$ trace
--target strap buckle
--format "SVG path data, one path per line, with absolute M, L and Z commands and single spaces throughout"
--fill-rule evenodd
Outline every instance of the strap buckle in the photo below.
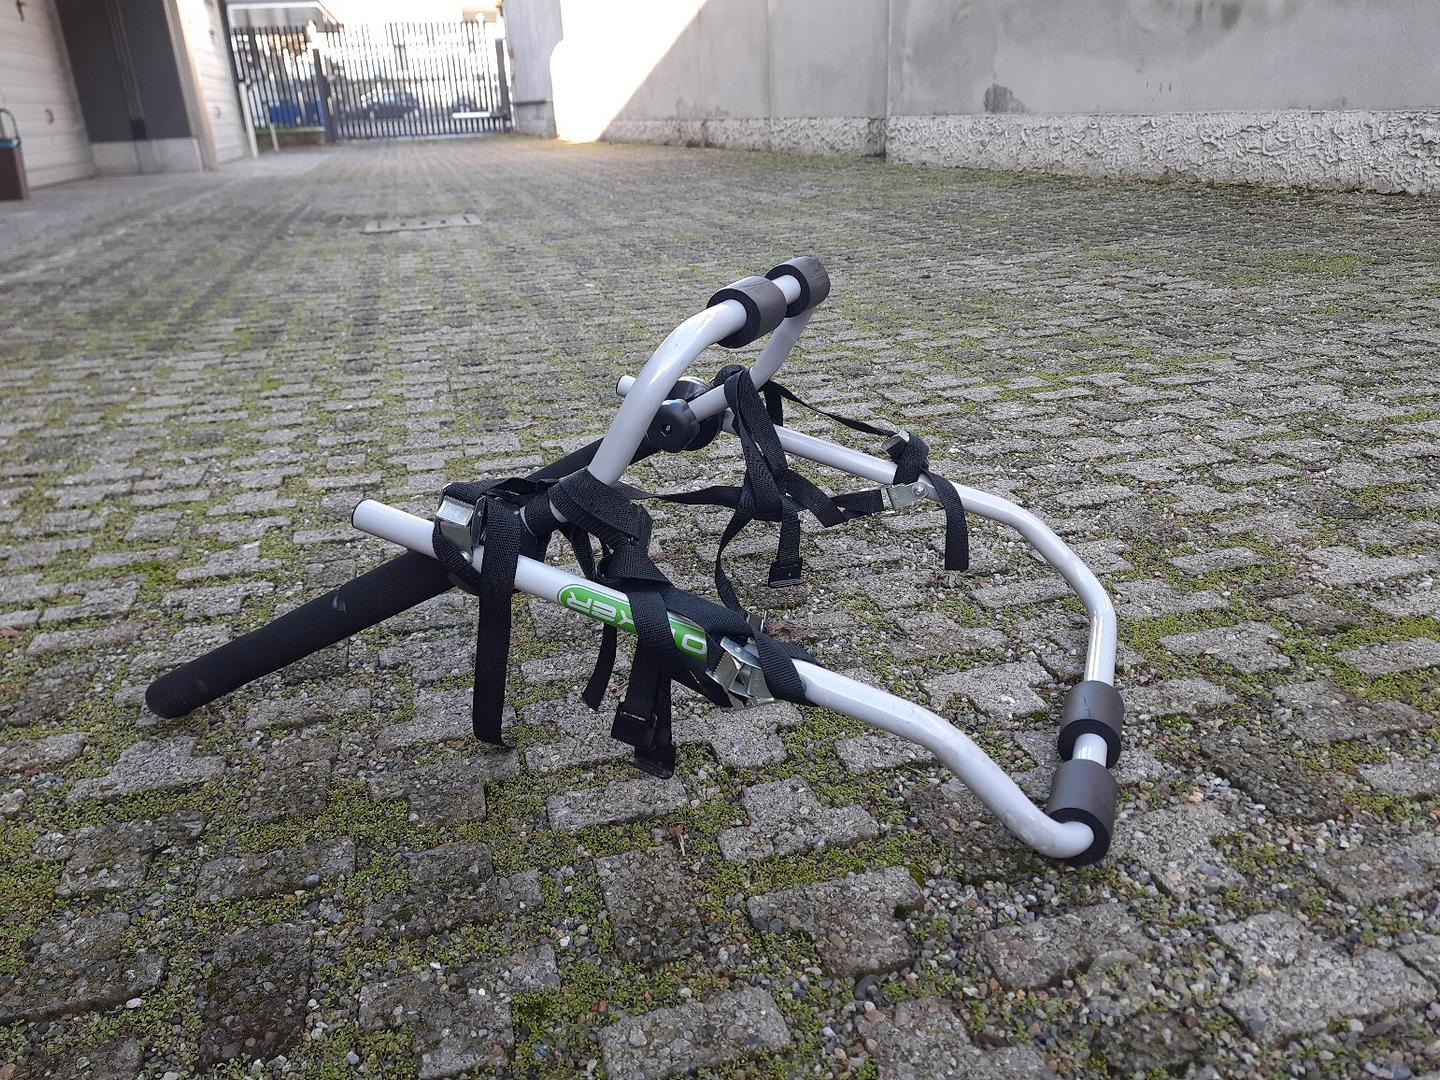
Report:
M 886 485 L 881 488 L 882 496 L 891 510 L 900 510 L 915 504 L 921 500 L 922 496 L 918 481 L 906 484 L 896 484 Z
M 909 443 L 911 436 L 907 429 L 902 428 L 886 439 L 882 444 L 882 449 L 889 455 L 894 450 Z
M 476 546 L 480 543 L 481 522 L 479 508 L 475 505 L 451 496 L 442 496 L 434 516 L 442 534 L 460 549 L 466 558 L 470 559 Z
M 720 642 L 722 653 L 710 676 L 725 692 L 732 708 L 741 708 L 771 703 L 775 700 L 770 693 L 759 663 L 759 655 L 752 645 L 739 643 L 727 637 L 721 637 Z

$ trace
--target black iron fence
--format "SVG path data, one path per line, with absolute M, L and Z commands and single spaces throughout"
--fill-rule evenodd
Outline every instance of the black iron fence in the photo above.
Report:
M 511 102 L 503 39 L 494 36 L 483 21 L 446 23 L 397 23 L 349 26 L 332 31 L 310 31 L 300 27 L 234 28 L 231 39 L 237 68 L 256 128 L 309 126 L 323 128 L 329 138 L 373 138 L 469 134 L 510 128 Z

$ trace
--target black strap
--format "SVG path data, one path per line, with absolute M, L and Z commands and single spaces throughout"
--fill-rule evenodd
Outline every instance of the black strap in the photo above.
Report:
M 479 598 L 472 698 L 472 728 L 477 738 L 494 745 L 504 745 L 501 729 L 511 633 L 511 595 L 525 531 L 518 516 L 520 506 L 546 487 L 547 483 L 511 479 L 485 483 L 457 483 L 446 486 L 443 494 L 476 505 L 485 552 L 480 569 L 475 568 L 465 552 L 446 536 L 437 522 L 431 537 L 436 555 L 456 583 Z
M 953 485 L 945 478 L 932 473 L 929 477 L 932 489 L 946 516 L 946 530 L 944 566 L 947 571 L 965 572 L 969 569 L 968 525 L 962 500 Z M 831 412 L 810 404 L 779 383 L 770 380 L 761 387 L 768 417 L 777 427 L 784 424 L 783 401 L 789 401 L 858 432 L 889 440 L 899 433 Z M 917 482 L 922 474 L 930 473 L 927 444 L 920 437 L 907 432 L 905 437 L 887 451 L 896 466 L 894 484 L 903 485 Z M 833 502 L 847 513 L 847 519 L 881 512 L 889 507 L 879 489 L 834 497 Z
M 708 655 L 719 656 L 721 636 L 755 643 L 763 672 L 773 695 L 799 703 L 805 701 L 803 684 L 794 668 L 794 657 L 810 658 L 804 651 L 774 641 L 753 627 L 744 616 L 675 588 L 647 555 L 652 519 L 625 494 L 582 471 L 558 483 L 549 493 L 548 502 L 573 527 L 600 540 L 604 554 L 596 569 L 596 579 L 628 594 L 637 640 L 628 686 L 612 725 L 612 736 L 635 747 L 637 765 L 657 775 L 670 775 L 674 766 L 671 682 L 680 682 L 718 705 L 729 704 L 725 692 L 710 678 L 706 666 L 677 646 L 670 626 L 669 611 L 684 616 L 706 631 Z M 586 689 L 587 704 L 596 707 L 611 674 L 615 651 L 615 630 L 607 625 L 595 670 Z

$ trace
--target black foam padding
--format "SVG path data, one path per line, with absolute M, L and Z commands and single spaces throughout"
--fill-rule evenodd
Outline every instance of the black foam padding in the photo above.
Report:
M 733 283 L 713 295 L 706 304 L 707 309 L 728 300 L 735 300 L 745 308 L 746 322 L 738 331 L 717 343 L 723 347 L 739 348 L 774 330 L 786 316 L 787 306 L 783 292 L 771 279 L 754 276 L 749 276 Z
M 152 712 L 167 718 L 180 717 L 244 685 L 448 590 L 452 584 L 444 567 L 434 559 L 408 551 L 324 595 L 160 677 L 146 690 L 146 703 Z
M 1070 865 L 1081 866 L 1093 864 L 1103 859 L 1110 847 L 1118 799 L 1118 788 L 1110 770 L 1096 762 L 1084 759 L 1072 759 L 1061 764 L 1055 772 L 1046 811 L 1052 819 L 1062 822 L 1081 822 L 1091 827 L 1094 838 L 1089 848 L 1066 860 Z
M 1081 735 L 1092 734 L 1101 736 L 1107 743 L 1107 767 L 1113 768 L 1119 759 L 1122 745 L 1124 706 L 1121 696 L 1111 684 L 1093 680 L 1077 683 L 1067 694 L 1063 708 L 1057 749 L 1062 760 L 1068 761 L 1073 757 L 1075 745 Z
M 771 269 L 765 276 L 772 280 L 784 276 L 793 277 L 800 285 L 800 296 L 786 308 L 786 317 L 794 317 L 820 304 L 828 297 L 831 285 L 828 273 L 820 260 L 813 256 L 798 256 Z
M 439 561 L 408 551 L 253 632 L 209 652 L 155 680 L 146 691 L 146 704 L 157 716 L 178 718 L 236 689 L 448 590 L 454 584 Z M 601 442 L 597 439 L 529 475 L 528 479 L 559 479 L 588 466 Z M 632 460 L 636 462 L 658 451 L 642 443 Z

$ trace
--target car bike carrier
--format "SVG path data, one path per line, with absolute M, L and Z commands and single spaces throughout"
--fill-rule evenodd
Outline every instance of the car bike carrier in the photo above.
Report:
M 456 586 L 480 596 L 473 720 L 477 737 L 499 744 L 512 592 L 518 590 L 603 623 L 599 662 L 583 697 L 595 708 L 608 685 L 618 630 L 637 637 L 627 694 L 616 714 L 612 734 L 635 747 L 635 763 L 648 773 L 668 777 L 675 766 L 670 731 L 670 686 L 677 681 L 723 707 L 743 708 L 779 698 L 834 710 L 918 744 L 949 768 L 1014 835 L 1043 854 L 1083 866 L 1103 858 L 1110 845 L 1117 799 L 1112 770 L 1120 754 L 1123 705 L 1113 685 L 1117 637 L 1115 614 L 1106 592 L 1085 563 L 1042 521 L 1010 500 L 946 481 L 930 471 L 922 439 L 825 413 L 846 427 L 884 437 L 886 460 L 784 427 L 781 402 L 800 400 L 772 380 L 830 288 L 820 261 L 807 255 L 730 285 L 668 335 L 637 376 L 619 381 L 621 404 L 605 436 L 525 478 L 449 486 L 432 521 L 367 498 L 352 513 L 355 528 L 409 549 L 397 558 L 157 679 L 147 690 L 146 703 L 158 716 L 179 717 L 250 682 Z M 800 648 L 774 639 L 741 607 L 716 555 L 716 584 L 724 606 L 675 588 L 648 558 L 649 516 L 637 503 L 648 498 L 725 506 L 735 510 L 719 549 L 752 519 L 780 523 L 780 551 L 769 575 L 771 585 L 794 584 L 800 577 L 798 514 L 804 509 L 828 525 L 930 499 L 946 509 L 946 569 L 965 568 L 965 513 L 1010 525 L 1070 584 L 1089 612 L 1089 639 L 1083 678 L 1064 699 L 1057 746 L 1060 760 L 1043 810 L 965 733 L 931 710 L 824 668 Z M 723 430 L 740 437 L 747 469 L 742 485 L 652 497 L 620 483 L 628 466 L 651 454 L 699 449 Z M 710 384 L 684 375 L 710 346 L 737 347 L 769 337 L 751 369 L 729 365 Z M 788 468 L 787 456 L 803 458 L 880 486 L 872 491 L 831 497 Z M 543 561 L 556 531 L 569 539 L 584 577 Z M 601 558 L 595 561 L 591 538 L 600 540 Z

